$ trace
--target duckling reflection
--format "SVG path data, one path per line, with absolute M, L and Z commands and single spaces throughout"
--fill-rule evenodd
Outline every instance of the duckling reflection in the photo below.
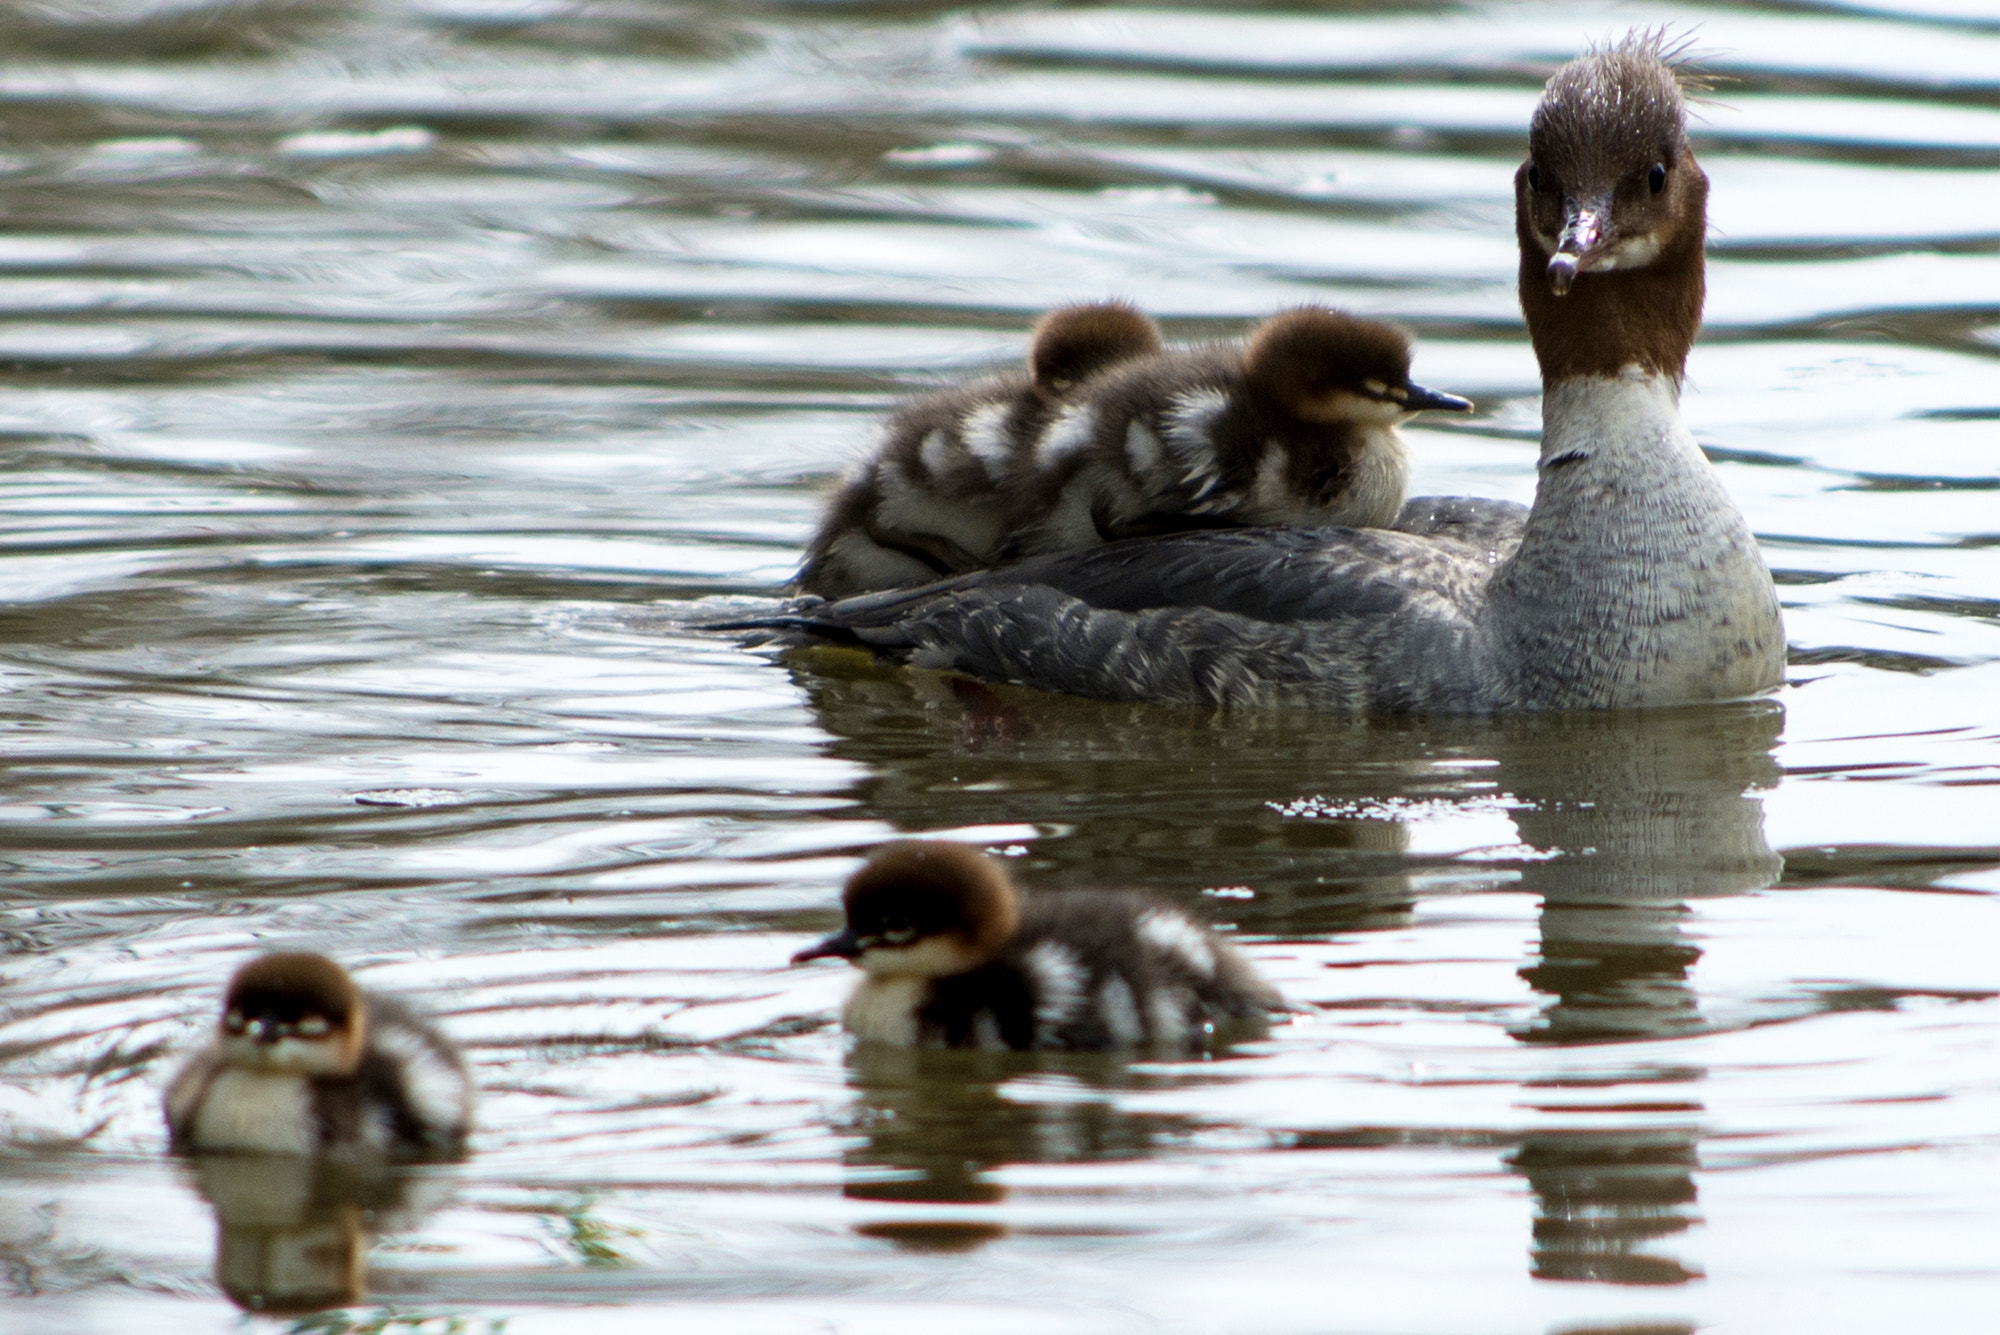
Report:
M 845 1154 L 847 1198 L 880 1203 L 884 1212 L 856 1226 L 856 1232 L 914 1251 L 970 1251 L 1010 1231 L 986 1209 L 1006 1199 L 1006 1188 L 990 1176 L 994 1170 L 1013 1163 L 1081 1162 L 1144 1157 L 1162 1140 L 1186 1135 L 1193 1127 L 1179 1118 L 1128 1113 L 1115 1106 L 1111 1093 L 1147 1080 L 1114 1058 L 1088 1054 L 1022 1054 L 903 1048 L 863 1043 L 848 1056 L 849 1081 L 857 1096 L 848 1127 L 863 1139 Z M 1072 1078 L 1106 1096 L 1033 1102 L 1006 1096 L 1004 1083 L 1031 1074 Z
M 216 1222 L 215 1281 L 227 1297 L 244 1310 L 272 1316 L 301 1314 L 356 1303 L 365 1291 L 367 1248 L 392 1213 L 401 1216 L 415 1208 L 407 1178 L 383 1167 L 293 1156 L 209 1155 L 190 1162 L 187 1170 L 197 1191 L 213 1206 Z

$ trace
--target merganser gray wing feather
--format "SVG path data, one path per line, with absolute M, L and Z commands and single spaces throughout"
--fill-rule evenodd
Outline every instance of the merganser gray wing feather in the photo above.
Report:
M 975 574 L 918 589 L 863 596 L 803 612 L 790 625 L 859 644 L 918 666 L 962 671 L 991 680 L 1100 698 L 1234 707 L 1282 705 L 1345 712 L 1496 707 L 1474 672 L 1395 671 L 1392 659 L 1472 664 L 1481 633 L 1470 608 L 1492 570 L 1481 555 L 1391 532 L 1372 530 L 1229 530 L 1131 542 Z

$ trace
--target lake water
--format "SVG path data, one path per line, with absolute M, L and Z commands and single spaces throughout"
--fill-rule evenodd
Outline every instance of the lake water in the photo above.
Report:
M 13 1332 L 799 1332 L 1866 1332 L 1981 1328 L 2000 1302 L 2000 97 L 2000 8 L 1973 0 L 1655 6 L 1164 8 L 614 0 L 6 0 L 0 7 L 0 729 L 0 1325 Z M 1223 716 L 963 690 L 832 650 L 783 659 L 688 629 L 695 616 L 762 604 L 792 569 L 822 492 L 897 397 L 1019 358 L 1032 315 L 1057 301 L 1127 295 L 1183 340 L 1230 335 L 1285 303 L 1331 301 L 1409 324 L 1422 382 L 1475 396 L 1478 413 L 1411 429 L 1417 491 L 1531 495 L 1538 379 L 1514 304 L 1510 180 L 1541 79 L 1588 40 L 1655 23 L 1694 30 L 1720 83 L 1696 130 L 1713 189 L 1712 291 L 1685 412 L 1764 544 L 1786 607 L 1791 680 L 1773 703 L 1652 715 L 1495 721 Z M 838 882 L 868 845 L 899 832 L 931 832 L 1003 852 L 1030 886 L 1139 885 L 1222 923 L 1306 1012 L 1267 1039 L 1203 1063 L 848 1052 L 832 1019 L 848 970 L 785 961 L 834 920 Z M 470 1161 L 354 1192 L 255 1166 L 195 1173 L 164 1159 L 157 1090 L 245 953 L 272 943 L 328 949 L 373 985 L 417 994 L 467 1046 L 486 1094 Z M 224 1289 L 279 1307 L 355 1300 L 322 1316 L 245 1318 Z

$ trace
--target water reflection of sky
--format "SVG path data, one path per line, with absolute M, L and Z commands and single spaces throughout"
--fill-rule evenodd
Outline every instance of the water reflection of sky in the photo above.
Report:
M 109 3 L 0 11 L 0 850 L 12 891 L 0 904 L 0 1299 L 10 1331 L 219 1329 L 237 1320 L 223 1294 L 345 1296 L 366 1250 L 359 1322 L 434 1317 L 508 1329 L 712 1329 L 1607 1331 L 1953 1328 L 1994 1297 L 1995 1041 L 1995 459 L 2000 23 L 1978 6 L 1342 11 L 409 4 L 173 6 Z M 1414 326 L 1421 379 L 1477 397 L 1478 414 L 1412 430 L 1419 491 L 1529 495 L 1538 384 L 1514 307 L 1508 185 L 1538 78 L 1582 41 L 1636 21 L 1694 25 L 1724 83 L 1696 130 L 1715 193 L 1708 331 L 1692 362 L 1686 414 L 1763 541 L 1786 604 L 1793 679 L 1775 707 L 1560 721 L 1242 719 L 967 693 L 835 653 L 784 663 L 684 629 L 689 600 L 758 598 L 789 572 L 823 486 L 897 395 L 1019 356 L 1028 315 L 1053 300 L 1128 294 L 1191 340 L 1305 299 L 1346 303 Z M 1305 1012 L 1270 1038 L 1204 1064 L 846 1053 L 830 1023 L 844 971 L 784 968 L 860 848 L 895 831 L 940 831 L 1006 851 L 1030 885 L 1140 884 L 1227 922 Z M 378 986 L 426 994 L 469 1046 L 488 1092 L 478 1155 L 386 1184 L 206 1180 L 160 1161 L 155 1089 L 239 953 L 272 940 L 331 948 Z

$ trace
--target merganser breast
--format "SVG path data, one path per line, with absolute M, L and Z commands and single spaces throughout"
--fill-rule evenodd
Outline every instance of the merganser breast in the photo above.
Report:
M 1494 711 L 1655 706 L 1756 696 L 1782 683 L 1786 646 L 1774 587 L 1750 529 L 1679 416 L 1680 381 L 1703 305 L 1707 183 L 1685 137 L 1684 71 L 1657 35 L 1638 33 L 1568 63 L 1548 82 L 1515 183 L 1521 302 L 1544 381 L 1544 429 L 1535 498 L 1524 519 L 1509 507 L 1429 504 L 1396 517 L 1410 531 L 1245 529 L 1142 538 L 1034 559 L 913 589 L 800 608 L 752 623 L 846 641 L 919 666 L 1097 698 L 1338 711 Z
M 1286 1005 L 1229 944 L 1174 906 L 1137 893 L 1065 892 L 1030 895 L 1018 891 L 999 863 L 973 850 L 939 841 L 905 840 L 879 848 L 843 887 L 846 927 L 794 956 L 794 964 L 829 956 L 847 959 L 865 974 L 843 1010 L 843 1026 L 857 1039 L 901 1046 L 1030 1050 L 1200 1049 L 1255 1030 Z
M 363 992 L 337 963 L 318 953 L 283 952 L 264 955 L 242 966 L 229 982 L 220 1019 L 209 1044 L 181 1066 L 163 1099 L 172 1147 L 179 1152 L 227 1152 L 375 1158 L 441 1158 L 462 1154 L 470 1128 L 475 1093 L 461 1054 L 441 1032 L 394 998 Z

